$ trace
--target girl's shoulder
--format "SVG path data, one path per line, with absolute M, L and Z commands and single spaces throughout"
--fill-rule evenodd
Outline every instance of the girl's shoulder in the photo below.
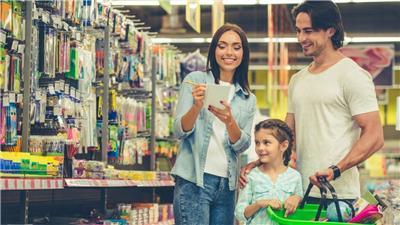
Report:
M 301 174 L 296 170 L 290 167 L 288 167 L 288 171 L 287 172 L 288 176 L 293 177 L 302 179 L 301 178 Z
M 250 171 L 248 175 L 248 179 L 251 180 L 257 180 L 264 179 L 266 175 L 257 167 L 256 167 Z

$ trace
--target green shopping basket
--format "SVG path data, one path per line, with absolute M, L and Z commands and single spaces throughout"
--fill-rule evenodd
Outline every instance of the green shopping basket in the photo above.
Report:
M 318 178 L 322 185 L 320 189 L 321 197 L 320 204 L 306 204 L 309 197 L 309 194 L 314 184 L 310 183 L 306 191 L 304 198 L 296 212 L 292 214 L 287 217 L 284 217 L 285 213 L 285 209 L 273 210 L 270 206 L 266 210 L 268 215 L 271 220 L 274 221 L 280 225 L 352 225 L 359 225 L 361 224 L 343 222 L 342 217 L 340 212 L 339 205 L 336 193 L 332 185 L 323 177 Z M 327 222 L 319 221 L 320 218 L 326 217 L 326 210 L 323 209 L 326 204 L 326 199 L 327 189 L 330 191 L 333 199 L 338 216 L 339 221 L 342 221 L 342 222 Z M 354 209 L 351 204 L 346 202 L 350 207 L 354 217 Z

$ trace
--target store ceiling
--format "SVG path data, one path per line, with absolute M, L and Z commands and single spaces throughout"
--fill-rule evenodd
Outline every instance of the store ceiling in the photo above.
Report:
M 347 36 L 361 36 L 365 37 L 374 36 L 381 36 L 400 37 L 400 2 L 382 2 L 378 3 L 346 3 L 338 4 L 342 14 L 345 29 Z M 145 22 L 145 26 L 151 26 L 150 32 L 158 32 L 157 37 L 161 38 L 165 37 L 172 38 L 200 37 L 209 38 L 211 35 L 211 6 L 207 6 L 201 5 L 201 34 L 196 33 L 184 20 L 185 16 L 185 6 L 174 6 L 177 17 L 179 22 L 174 22 L 160 6 L 123 6 L 130 11 L 125 14 L 135 15 L 137 19 Z M 267 5 L 229 5 L 225 7 L 225 22 L 235 23 L 242 27 L 250 37 L 267 37 Z M 292 20 L 290 15 L 290 11 L 295 5 L 292 4 L 288 5 L 274 5 L 274 10 L 277 26 L 281 27 L 280 31 L 275 34 L 278 36 L 294 36 L 295 32 Z M 251 64 L 265 64 L 267 56 L 267 43 L 250 43 L 251 57 Z M 288 63 L 293 64 L 304 64 L 309 62 L 310 58 L 304 58 L 299 47 L 295 42 L 289 45 L 290 58 Z M 175 43 L 175 45 L 184 52 L 189 52 L 198 49 L 204 54 L 207 53 L 209 43 Z M 396 55 L 396 61 L 400 63 L 400 42 L 395 43 Z M 168 26 L 179 27 L 174 29 L 168 29 Z

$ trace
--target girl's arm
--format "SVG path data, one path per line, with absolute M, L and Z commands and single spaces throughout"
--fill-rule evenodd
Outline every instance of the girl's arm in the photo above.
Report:
M 268 199 L 264 200 L 259 200 L 252 204 L 247 207 L 246 208 L 244 214 L 246 218 L 248 218 L 252 216 L 259 210 L 266 207 L 270 206 L 274 209 L 280 209 L 281 207 L 282 206 L 280 201 L 276 199 Z
M 251 216 L 245 216 L 245 211 L 248 206 L 252 204 L 252 185 L 252 181 L 250 178 L 249 181 L 247 185 L 242 189 L 240 189 L 239 195 L 235 210 L 235 215 L 237 219 L 241 221 L 247 223 Z

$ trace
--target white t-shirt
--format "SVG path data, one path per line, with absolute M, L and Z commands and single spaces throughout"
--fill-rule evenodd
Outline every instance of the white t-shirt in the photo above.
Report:
M 213 127 L 213 132 L 210 138 L 210 142 L 208 147 L 206 160 L 205 165 L 205 173 L 212 174 L 221 177 L 228 177 L 228 163 L 224 147 L 222 141 L 224 137 L 226 131 L 226 127 L 224 123 L 219 120 L 218 118 L 214 116 Z M 233 85 L 227 82 L 220 81 L 220 85 L 231 86 L 231 90 L 229 99 L 232 100 L 234 93 L 235 89 Z
M 316 171 L 325 169 L 332 165 L 336 165 L 341 160 L 342 160 L 359 138 L 361 129 L 352 118 L 352 116 L 378 110 L 378 106 L 373 83 L 370 74 L 357 65 L 355 62 L 348 58 L 344 58 L 323 72 L 316 74 L 311 74 L 308 67 L 300 71 L 292 77 L 289 86 L 289 98 L 288 113 L 294 113 L 296 134 L 297 168 L 301 174 L 303 179 L 303 188 L 305 190 L 309 183 L 309 176 L 315 173 Z M 331 182 L 338 194 L 338 198 L 351 199 L 360 196 L 360 187 L 358 168 L 354 167 L 342 173 L 341 177 Z M 321 197 L 319 192 L 315 187 L 310 195 L 316 197 Z

